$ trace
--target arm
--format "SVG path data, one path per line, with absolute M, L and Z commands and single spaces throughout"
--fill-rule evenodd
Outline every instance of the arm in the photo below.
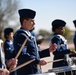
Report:
M 39 51 L 40 58 L 42 58 L 50 56 L 49 48 L 46 49 L 41 51 Z

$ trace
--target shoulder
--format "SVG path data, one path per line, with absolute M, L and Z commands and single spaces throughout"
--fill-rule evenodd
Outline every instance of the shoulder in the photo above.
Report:
M 4 45 L 4 48 L 10 47 L 10 42 L 9 41 L 5 41 L 3 47 Z
M 60 39 L 60 36 L 58 35 L 53 35 L 51 39 L 51 40 L 56 39 Z
M 4 45 L 9 45 L 10 43 L 10 41 L 9 40 L 5 40 L 4 43 Z
M 20 29 L 16 31 L 14 35 L 14 38 L 17 37 L 15 38 L 19 37 L 17 38 L 22 37 L 26 37 L 26 35 L 24 31 L 25 30 Z

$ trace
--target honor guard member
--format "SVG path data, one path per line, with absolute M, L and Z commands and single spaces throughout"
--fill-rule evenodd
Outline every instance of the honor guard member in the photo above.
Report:
M 51 42 L 52 44 L 55 43 L 57 44 L 57 48 L 56 51 L 53 52 L 54 56 L 54 60 L 60 59 L 64 59 L 65 55 L 71 53 L 69 52 L 73 52 L 71 51 L 70 50 L 67 46 L 67 41 L 64 37 L 63 35 L 65 31 L 65 28 L 64 28 L 66 24 L 66 22 L 60 19 L 57 19 L 53 21 L 52 24 L 52 30 L 54 33 L 51 39 Z M 63 60 L 62 61 L 56 62 L 53 63 L 53 68 L 57 67 L 68 66 L 67 61 Z
M 14 33 L 13 28 L 8 28 L 10 27 L 4 29 L 4 37 L 5 39 L 3 47 L 4 49 L 5 55 L 5 59 L 10 60 L 8 59 L 14 58 L 14 54 L 13 53 L 14 49 L 13 44 L 13 37 Z M 16 71 L 10 74 L 11 75 L 17 75 L 16 72 Z
M 28 39 L 23 49 L 22 50 L 22 51 L 18 58 L 18 66 L 24 63 L 33 59 L 35 59 L 35 61 L 17 70 L 17 74 L 19 75 L 23 75 L 26 74 L 24 75 L 32 74 L 36 74 L 41 72 L 37 69 L 39 69 L 37 65 L 39 64 L 40 65 L 45 65 L 46 63 L 46 61 L 42 60 L 40 60 L 40 56 L 41 57 L 49 56 L 50 55 L 49 50 L 50 49 L 47 49 L 41 52 L 39 52 L 37 46 L 35 37 L 31 35 L 30 30 L 34 28 L 35 22 L 34 23 L 34 18 L 36 14 L 37 13 L 33 10 L 29 9 L 21 9 L 18 11 L 19 13 L 21 26 L 20 29 L 17 30 L 14 36 L 14 44 L 15 56 L 17 54 L 23 43 L 26 38 L 28 38 Z M 56 47 L 52 46 L 53 49 Z
M 76 20 L 73 21 L 75 29 L 73 41 L 75 50 L 76 52 Z
M 6 59 L 10 59 L 10 58 L 14 57 L 13 54 L 14 49 L 13 44 L 13 37 L 14 33 L 12 28 L 5 28 L 4 31 L 4 37 L 5 39 L 3 47 L 4 48 L 5 56 Z

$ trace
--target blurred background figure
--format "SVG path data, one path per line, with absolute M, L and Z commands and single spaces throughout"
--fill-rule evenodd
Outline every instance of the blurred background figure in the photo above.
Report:
M 10 60 L 8 59 L 14 58 L 14 53 L 13 55 L 14 50 L 13 43 L 13 36 L 14 34 L 13 29 L 8 27 L 9 28 L 5 28 L 4 31 L 4 37 L 5 39 L 3 47 L 4 49 L 5 55 L 5 59 Z M 16 75 L 16 71 L 10 74 L 11 75 Z
M 12 28 L 5 28 L 4 33 L 4 37 L 5 39 L 3 47 L 4 49 L 5 54 L 5 58 L 8 59 L 12 58 L 12 54 L 14 49 L 13 44 L 13 37 L 14 33 Z
M 76 52 L 76 20 L 73 21 L 75 29 L 73 41 L 75 50 Z

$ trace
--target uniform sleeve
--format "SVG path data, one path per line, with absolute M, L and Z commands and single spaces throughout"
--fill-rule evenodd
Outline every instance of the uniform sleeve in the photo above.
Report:
M 50 55 L 49 48 L 39 51 L 40 58 L 49 57 Z

